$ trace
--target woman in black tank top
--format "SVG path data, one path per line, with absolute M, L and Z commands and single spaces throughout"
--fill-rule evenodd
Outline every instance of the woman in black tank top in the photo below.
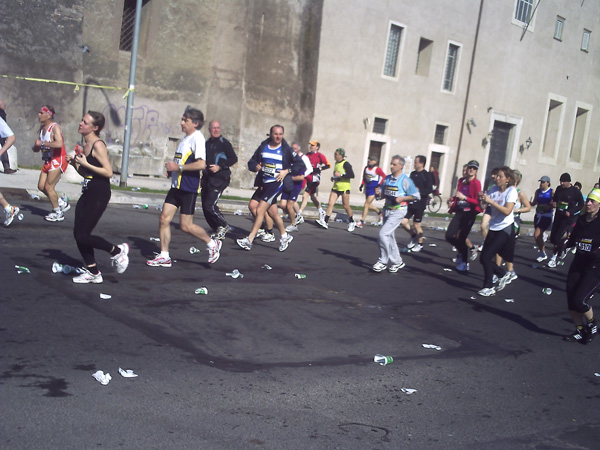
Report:
M 75 215 L 74 236 L 79 250 L 83 258 L 85 265 L 81 274 L 72 280 L 76 283 L 102 283 L 103 279 L 95 260 L 94 249 L 99 249 L 110 253 L 112 262 L 118 273 L 123 273 L 127 268 L 129 261 L 128 257 L 129 247 L 127 243 L 116 246 L 102 238 L 91 234 L 108 205 L 111 196 L 110 185 L 110 179 L 113 173 L 105 143 L 100 139 L 99 134 L 105 123 L 105 117 L 100 113 L 89 110 L 80 123 L 78 131 L 84 138 L 85 143 L 82 151 L 76 152 L 75 156 L 67 156 L 69 161 L 84 179 L 81 196 L 77 203 Z

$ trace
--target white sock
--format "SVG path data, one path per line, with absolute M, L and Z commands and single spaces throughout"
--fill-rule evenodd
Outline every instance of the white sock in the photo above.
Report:
M 56 209 L 55 207 L 53 211 L 57 213 L 60 213 L 61 209 L 60 211 L 60 207 L 57 207 Z
M 209 243 L 207 243 L 207 247 L 208 249 L 212 249 L 216 247 L 216 243 L 211 239 Z
M 282 234 L 281 233 L 281 238 L 283 239 L 288 237 L 288 233 L 287 232 Z
M 6 213 L 10 213 L 12 209 L 12 206 L 10 204 L 5 208 L 4 208 L 6 212 Z
M 164 252 L 166 251 L 161 251 L 159 256 L 160 256 L 166 259 L 170 259 L 170 255 L 168 251 Z

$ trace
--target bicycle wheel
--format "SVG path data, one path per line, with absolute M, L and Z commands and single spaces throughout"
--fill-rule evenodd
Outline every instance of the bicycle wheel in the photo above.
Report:
M 436 213 L 440 211 L 442 204 L 442 200 L 441 196 L 436 194 L 432 196 L 428 203 L 428 208 L 431 213 Z

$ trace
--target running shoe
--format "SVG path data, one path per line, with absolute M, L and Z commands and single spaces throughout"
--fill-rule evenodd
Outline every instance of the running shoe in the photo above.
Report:
M 550 259 L 547 264 L 549 266 L 547 267 L 554 268 L 557 266 L 557 260 L 556 262 L 557 257 L 556 253 L 555 255 L 553 255 L 551 259 Z
M 591 322 L 588 322 L 584 327 L 585 333 L 584 340 L 585 344 L 591 342 L 597 333 L 598 332 L 597 323 L 595 319 Z
M 473 246 L 470 250 L 469 248 L 469 260 L 472 261 L 476 260 L 477 258 L 478 253 L 477 246 Z
M 564 260 L 568 254 L 568 249 L 564 249 L 561 253 L 559 257 L 560 257 L 561 260 Z
M 461 262 L 456 266 L 456 270 L 460 272 L 468 272 L 469 270 L 469 263 L 465 262 Z
M 508 283 L 506 284 L 510 284 L 510 283 L 518 278 L 518 276 L 515 272 L 514 270 L 512 271 L 507 272 L 510 273 L 510 277 Z
M 380 272 L 384 271 L 387 267 L 387 265 L 379 261 L 378 261 L 372 266 L 372 270 L 375 272 Z
M 58 200 L 58 204 L 60 209 L 63 213 L 68 211 L 71 209 L 71 205 L 68 203 L 64 197 L 60 197 Z
M 358 220 L 360 221 L 356 222 L 356 226 L 357 228 L 361 228 L 362 229 L 364 225 L 363 221 L 362 220 Z
M 6 212 L 6 218 L 4 222 L 4 227 L 8 227 L 18 215 L 20 211 L 20 209 L 19 208 L 15 206 L 11 206 L 10 212 Z
M 285 228 L 285 231 L 289 233 L 289 232 L 293 232 L 298 231 L 298 227 L 295 225 L 290 225 Z
M 82 273 L 78 276 L 73 278 L 73 282 L 79 284 L 99 284 L 103 282 L 103 278 L 101 273 L 96 274 L 92 274 L 87 268 L 81 268 Z
M 575 332 L 565 337 L 564 340 L 568 342 L 578 342 L 584 344 L 586 344 L 586 332 L 583 326 L 577 326 Z
M 215 244 L 212 248 L 207 245 L 207 249 L 209 254 L 208 263 L 211 264 L 215 263 L 219 258 L 220 256 L 220 251 L 222 246 L 222 242 L 218 239 L 214 239 L 211 241 Z
M 122 250 L 119 254 L 111 258 L 113 267 L 115 267 L 118 274 L 124 273 L 128 266 L 129 262 L 128 254 L 129 252 L 129 246 L 126 242 L 117 246 Z
M 496 294 L 496 290 L 492 287 L 493 288 L 484 288 L 478 291 L 478 293 L 479 295 L 487 297 L 492 296 Z
M 316 223 L 322 227 L 326 229 L 328 229 L 328 223 L 323 220 L 325 219 L 321 219 L 321 218 L 317 220 L 316 219 Z
M 305 222 L 305 220 L 301 214 L 297 214 L 296 219 L 296 225 L 297 225 L 301 224 Z
M 45 220 L 52 222 L 57 222 L 64 221 L 64 216 L 62 212 L 62 211 L 58 212 L 52 212 L 46 216 L 45 215 Z
M 536 259 L 537 262 L 541 262 L 547 259 L 548 258 L 545 252 L 544 251 L 540 251 Z
M 353 232 L 355 229 L 356 225 L 357 224 L 353 221 L 348 224 L 348 229 L 347 227 L 348 232 Z
M 410 242 L 407 244 L 407 248 L 410 249 L 411 249 L 418 244 L 418 237 L 414 236 L 415 237 L 412 237 Z
M 318 211 L 319 215 L 319 219 L 323 221 L 324 221 L 326 214 L 325 209 L 324 211 L 321 207 Z
M 410 250 L 413 252 L 419 252 L 423 249 L 423 245 L 419 243 L 418 243 Z
M 572 255 L 573 254 L 576 254 L 576 251 L 577 247 L 573 247 L 571 250 Z
M 263 242 L 270 243 L 268 242 L 273 242 L 275 241 L 275 237 L 273 233 L 265 232 L 259 239 Z
M 244 237 L 246 238 L 236 240 L 237 244 L 242 248 L 249 251 L 250 250 L 252 249 L 252 245 L 254 245 L 250 241 L 248 237 Z
M 510 272 L 506 272 L 506 274 L 498 280 L 498 284 L 495 289 L 496 289 L 496 292 L 498 292 L 504 289 L 509 282 L 509 280 L 511 277 L 511 276 Z
M 162 257 L 159 253 L 154 259 L 150 260 L 147 261 L 147 265 L 153 267 L 170 267 L 172 266 L 172 262 L 170 258 L 168 258 Z
M 228 225 L 224 226 L 219 226 L 215 235 L 214 238 L 218 240 L 223 240 L 228 232 L 231 231 L 231 227 Z
M 494 284 L 496 284 L 499 280 L 498 276 L 494 274 L 493 273 L 492 282 Z
M 404 262 L 400 262 L 402 263 L 392 264 L 388 269 L 388 271 L 391 273 L 395 273 L 399 270 L 405 267 L 405 263 Z
M 284 237 L 283 235 L 280 239 L 280 242 L 279 251 L 282 252 L 286 250 L 293 239 L 293 236 L 289 234 L 288 234 Z

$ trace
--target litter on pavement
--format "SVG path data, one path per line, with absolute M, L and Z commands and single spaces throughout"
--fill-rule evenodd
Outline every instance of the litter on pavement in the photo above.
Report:
M 112 378 L 110 374 L 108 373 L 105 374 L 103 371 L 99 370 L 93 374 L 92 375 L 95 379 L 103 385 L 107 385 L 109 383 Z
M 384 365 L 391 364 L 393 361 L 393 357 L 391 356 L 385 356 L 380 354 L 376 354 L 374 357 L 374 362 L 379 363 L 377 364 Z
M 438 351 L 441 351 L 442 349 L 441 347 L 436 345 L 430 344 L 422 344 L 423 347 L 427 349 L 434 349 Z
M 418 391 L 416 389 L 406 388 L 401 388 L 401 391 L 409 395 L 414 393 Z
M 122 368 L 118 368 L 119 372 L 123 377 L 128 378 L 133 378 L 139 376 L 130 369 L 124 370 Z
M 100 293 L 100 298 L 104 300 L 109 299 L 113 298 L 112 297 L 112 296 L 108 294 Z
M 235 279 L 238 278 L 242 278 L 245 276 L 241 273 L 240 273 L 238 269 L 234 269 L 233 272 L 229 273 L 226 273 L 226 276 L 229 276 Z

